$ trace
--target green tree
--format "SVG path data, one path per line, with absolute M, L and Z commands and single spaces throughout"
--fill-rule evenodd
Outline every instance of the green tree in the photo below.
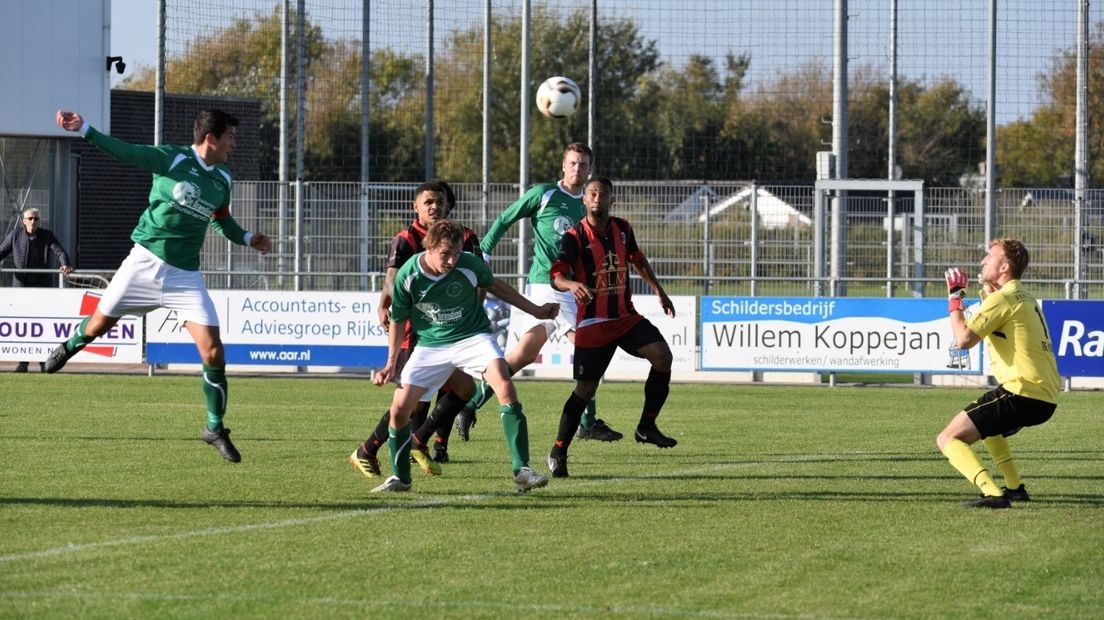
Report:
M 771 83 L 762 83 L 730 107 L 721 136 L 732 144 L 728 147 L 740 163 L 736 169 L 744 179 L 798 181 L 807 182 L 815 177 L 815 153 L 826 148 L 820 141 L 830 135 L 830 128 L 821 121 L 831 112 L 831 74 L 821 63 L 811 62 Z
M 904 178 L 918 178 L 933 186 L 956 186 L 961 175 L 976 169 L 977 162 L 984 160 L 985 113 L 983 109 L 972 103 L 966 90 L 953 79 L 944 79 L 927 87 L 914 80 L 903 79 L 898 85 L 898 105 L 897 162 Z M 849 109 L 849 176 L 856 178 L 885 178 L 887 174 L 889 93 L 887 85 L 863 78 L 852 89 L 852 99 Z
M 1077 55 L 1075 50 L 1065 50 L 1057 53 L 1052 60 L 1050 71 L 1039 75 L 1040 89 L 1048 101 L 1034 111 L 1030 119 L 1017 121 L 998 128 L 997 159 L 1001 185 L 1025 187 L 1054 186 L 1068 183 L 1075 167 L 1076 103 L 1077 99 L 1076 78 Z M 1097 23 L 1091 34 L 1089 43 L 1088 98 L 1090 181 L 1104 178 L 1104 90 L 1090 86 L 1104 83 L 1104 23 Z
M 564 145 L 572 141 L 586 141 L 588 94 L 588 12 L 581 10 L 565 14 L 540 6 L 533 11 L 530 64 L 531 83 L 526 86 L 530 95 L 530 176 L 534 181 L 558 178 Z M 654 42 L 646 42 L 629 19 L 601 20 L 597 35 L 598 46 L 597 115 L 595 170 L 616 176 L 635 167 L 637 154 L 627 150 L 628 138 L 636 132 L 633 103 L 637 82 L 658 66 L 658 52 Z M 478 179 L 481 175 L 482 149 L 482 88 L 482 63 L 483 31 L 481 25 L 452 34 L 437 65 L 436 124 L 436 162 L 439 175 L 451 179 Z M 493 20 L 491 36 L 494 48 L 491 89 L 492 181 L 509 182 L 518 179 L 520 139 L 520 75 L 518 69 L 522 21 L 515 11 Z M 576 80 L 585 95 L 579 112 L 567 119 L 550 119 L 540 115 L 535 106 L 535 91 L 542 80 L 557 74 Z
M 282 28 L 281 9 L 277 7 L 269 14 L 257 12 L 251 17 L 236 17 L 224 28 L 196 35 L 183 54 L 166 58 L 165 90 L 170 93 L 232 96 L 257 99 L 261 102 L 262 178 L 275 178 L 278 164 L 279 79 Z M 326 45 L 321 29 L 308 23 L 305 28 L 305 54 L 308 76 L 317 59 L 325 53 Z M 154 68 L 142 67 L 122 83 L 121 87 L 137 90 L 153 90 L 155 86 Z M 295 84 L 296 68 L 293 61 L 289 66 L 289 82 Z M 295 49 L 295 33 L 293 28 L 289 49 Z M 294 115 L 294 100 L 290 104 Z
M 1014 122 L 999 128 L 996 154 L 1000 176 L 1000 185 L 1006 187 L 1055 187 L 1068 182 L 1074 163 L 1074 140 L 1071 134 L 1073 128 L 1068 121 L 1068 115 L 1061 109 L 1050 105 L 1035 110 L 1030 120 Z

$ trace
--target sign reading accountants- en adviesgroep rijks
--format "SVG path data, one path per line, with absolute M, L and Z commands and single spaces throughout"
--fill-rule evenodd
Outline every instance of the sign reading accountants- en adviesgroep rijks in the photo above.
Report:
M 945 299 L 730 297 L 703 297 L 701 305 L 701 370 L 788 370 L 981 374 L 981 347 L 963 351 L 954 346 Z
M 214 290 L 210 292 L 218 314 L 226 361 L 230 364 L 381 367 L 385 363 L 388 348 L 387 333 L 379 323 L 377 313 L 379 292 L 332 292 L 240 291 Z M 198 355 L 182 318 L 176 312 L 160 309 L 146 315 L 148 363 L 199 363 Z

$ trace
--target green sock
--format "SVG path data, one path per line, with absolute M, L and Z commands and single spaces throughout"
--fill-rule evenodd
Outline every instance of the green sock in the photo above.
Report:
M 410 459 L 411 445 L 411 427 L 409 423 L 403 429 L 388 428 L 388 446 L 393 474 L 406 484 L 412 484 Z
M 72 336 L 65 343 L 66 349 L 71 352 L 78 350 L 95 339 L 85 335 L 85 327 L 92 316 L 86 316 L 80 323 L 74 331 Z
M 473 410 L 477 410 L 484 406 L 494 395 L 494 391 L 487 382 L 482 380 L 477 382 L 475 394 L 468 402 L 466 406 Z M 507 370 L 508 376 L 513 376 L 515 372 L 507 363 Z
M 501 405 L 499 409 L 503 430 L 511 456 L 513 473 L 517 474 L 522 467 L 528 466 L 529 456 L 529 447 L 527 423 L 520 401 L 509 405 Z
M 468 403 L 469 407 L 477 411 L 481 407 L 494 396 L 494 392 L 490 385 L 484 381 L 479 381 L 476 386 L 476 390 L 474 395 Z
M 580 427 L 589 428 L 593 427 L 597 419 L 596 412 L 596 401 L 593 397 L 588 403 L 580 421 Z
M 224 367 L 212 367 L 204 364 L 202 374 L 202 386 L 207 406 L 207 419 L 206 424 L 209 431 L 218 432 L 222 427 L 222 422 L 226 409 L 228 397 L 228 387 Z

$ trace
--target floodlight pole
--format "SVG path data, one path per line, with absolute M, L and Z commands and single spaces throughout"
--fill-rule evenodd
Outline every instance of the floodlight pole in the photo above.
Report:
M 889 58 L 889 73 L 888 134 L 887 179 L 892 180 L 896 179 L 897 118 L 897 0 L 891 0 L 891 8 Z M 895 219 L 896 193 L 891 190 L 888 194 L 886 235 L 886 298 L 893 298 L 894 249 L 895 235 Z
M 996 180 L 997 174 L 995 157 L 996 141 L 996 127 L 995 123 L 996 107 L 996 65 L 997 43 L 997 0 L 989 0 L 988 65 L 988 76 L 987 103 L 985 184 L 986 188 L 985 209 L 985 238 L 982 244 L 987 244 L 989 240 L 995 238 L 995 218 Z
M 835 179 L 847 179 L 848 117 L 847 20 L 847 0 L 835 0 L 835 10 L 833 87 L 832 148 L 836 160 Z M 846 284 L 844 280 L 848 275 L 846 265 L 846 228 L 845 224 L 847 197 L 846 192 L 840 191 L 833 197 L 830 234 L 831 240 L 831 259 L 830 272 L 835 289 L 831 291 L 832 295 L 846 296 Z
M 1075 144 L 1075 205 L 1074 272 L 1073 299 L 1082 299 L 1081 281 L 1085 276 L 1084 251 L 1082 246 L 1085 230 L 1086 191 L 1089 179 L 1088 127 L 1089 123 L 1087 107 L 1088 99 L 1089 32 L 1088 20 L 1089 0 L 1079 1 L 1078 24 L 1076 99 Z
M 163 145 L 163 126 L 166 58 L 165 49 L 166 23 L 166 0 L 158 0 L 157 7 L 157 62 L 155 76 L 154 145 Z
M 525 192 L 529 183 L 529 155 L 528 150 L 530 138 L 529 107 L 529 85 L 530 81 L 529 64 L 531 29 L 531 0 L 522 0 L 522 28 L 520 80 L 520 93 L 519 186 L 519 196 Z M 524 290 L 525 273 L 527 272 L 527 248 L 529 236 L 528 220 L 521 220 L 519 228 L 517 254 L 517 268 L 518 272 L 517 285 L 518 290 Z

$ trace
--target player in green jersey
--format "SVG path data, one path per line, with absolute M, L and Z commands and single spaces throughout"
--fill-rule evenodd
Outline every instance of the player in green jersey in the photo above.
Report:
M 378 492 L 403 492 L 411 489 L 410 460 L 411 440 L 410 415 L 423 395 L 438 389 L 459 369 L 471 376 L 480 376 L 495 389 L 500 403 L 499 412 L 511 457 L 515 488 L 520 492 L 547 485 L 547 478 L 528 467 L 529 447 L 526 418 L 480 300 L 478 288 L 485 289 L 511 305 L 542 319 L 554 319 L 560 307 L 554 303 L 535 305 L 502 280 L 495 278 L 483 260 L 461 250 L 465 229 L 455 222 L 441 220 L 430 224 L 423 241 L 424 251 L 414 255 L 397 271 L 392 292 L 388 358 L 384 368 L 374 375 L 373 382 L 380 387 L 392 380 L 408 328 L 417 335 L 418 341 L 404 367 L 391 404 L 388 445 L 393 475 L 373 491 Z
M 1020 240 L 1000 239 L 991 242 L 981 263 L 982 303 L 976 313 L 967 320 L 964 314 L 964 299 L 968 281 L 966 274 L 957 268 L 948 270 L 946 276 L 949 294 L 949 313 L 956 344 L 963 349 L 973 347 L 983 339 L 987 342 L 992 373 L 1000 385 L 958 413 L 936 438 L 937 446 L 954 467 L 981 490 L 982 498 L 965 503 L 968 507 L 1009 508 L 1013 501 L 1029 501 L 1029 496 L 1013 461 L 1007 438 L 1024 427 L 1045 423 L 1055 412 L 1060 381 L 1047 325 L 1037 300 L 1024 289 L 1020 280 L 1029 263 L 1029 254 Z M 970 446 L 981 439 L 1007 485 L 1000 489 Z
M 223 346 L 220 338 L 218 317 L 199 270 L 200 252 L 209 225 L 232 242 L 267 253 L 271 243 L 264 234 L 244 231 L 230 215 L 232 176 L 225 164 L 236 146 L 236 118 L 219 110 L 205 110 L 197 116 L 193 130 L 194 143 L 189 146 L 137 146 L 101 133 L 85 123 L 80 114 L 58 110 L 56 123 L 64 129 L 81 133 L 88 141 L 112 157 L 153 174 L 149 207 L 143 212 L 130 238 L 136 243 L 109 284 L 95 311 L 81 322 L 70 339 L 56 348 L 45 363 L 46 372 L 57 372 L 88 343 L 108 332 L 124 314 L 141 315 L 161 307 L 177 311 L 197 346 L 203 366 L 202 385 L 208 415 L 201 436 L 227 460 L 239 463 L 241 456 L 229 438 L 230 431 L 223 424 L 228 394 Z
M 535 185 L 495 219 L 480 244 L 482 251 L 489 256 L 501 238 L 512 225 L 524 219 L 530 219 L 534 238 L 533 260 L 526 287 L 525 295 L 537 303 L 554 302 L 560 304 L 560 312 L 556 320 L 536 321 L 524 316 L 514 326 L 521 335 L 519 341 L 505 356 L 511 374 L 517 373 L 537 359 L 542 347 L 552 335 L 560 333 L 573 342 L 577 305 L 569 293 L 556 290 L 551 286 L 549 270 L 559 251 L 560 240 L 565 231 L 584 218 L 583 190 L 591 171 L 593 153 L 587 145 L 576 141 L 565 148 L 562 165 L 563 177 L 559 182 Z M 623 436 L 595 416 L 595 405 L 592 399 L 580 422 L 577 437 L 605 441 L 618 441 Z M 461 439 L 467 440 L 470 427 L 475 423 L 475 412 L 493 395 L 486 383 L 481 383 L 475 396 L 460 413 L 456 422 Z

